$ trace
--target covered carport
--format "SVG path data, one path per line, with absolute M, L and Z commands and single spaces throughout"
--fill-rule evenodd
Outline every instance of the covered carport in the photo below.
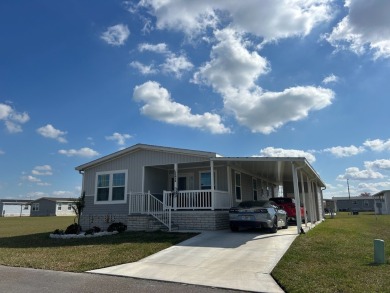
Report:
M 323 204 L 323 191 L 326 187 L 323 181 L 314 169 L 304 157 L 219 157 L 211 159 L 211 172 L 214 164 L 225 163 L 229 169 L 237 170 L 241 170 L 255 177 L 262 178 L 268 182 L 272 182 L 276 186 L 283 186 L 283 196 L 288 197 L 294 197 L 296 202 L 297 228 L 299 234 L 302 226 L 302 221 L 299 202 L 303 204 L 305 218 L 304 220 L 306 227 L 309 221 L 311 224 L 324 219 Z

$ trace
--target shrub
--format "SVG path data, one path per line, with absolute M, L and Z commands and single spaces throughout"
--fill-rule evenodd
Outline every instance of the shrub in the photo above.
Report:
M 108 232 L 118 231 L 119 233 L 123 232 L 127 230 L 127 225 L 125 225 L 121 222 L 117 222 L 119 223 L 114 223 L 110 224 L 110 225 L 107 229 Z
M 101 228 L 100 228 L 96 226 L 95 226 L 91 228 L 87 230 L 86 229 L 85 235 L 93 235 L 93 234 L 101 232 Z
M 64 231 L 59 229 L 57 229 L 51 234 L 63 235 L 64 233 Z
M 76 223 L 70 225 L 66 228 L 65 233 L 66 234 L 77 234 L 81 231 L 81 227 Z
M 94 233 L 98 233 L 101 232 L 101 228 L 96 226 L 92 227 L 92 228 L 94 232 Z

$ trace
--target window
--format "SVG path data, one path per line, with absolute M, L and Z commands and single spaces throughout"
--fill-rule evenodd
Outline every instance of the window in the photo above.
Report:
M 369 201 L 368 200 L 364 200 L 364 206 L 369 206 Z
M 211 172 L 207 172 L 208 171 L 204 172 L 200 172 L 200 186 L 201 190 L 210 190 L 211 188 Z M 214 189 L 216 189 L 216 174 L 214 171 Z
M 59 212 L 62 208 L 62 204 L 60 203 L 58 203 L 57 210 L 59 210 Z
M 24 210 L 28 210 L 29 208 L 29 206 L 28 205 L 24 205 L 23 208 Z
M 71 211 L 72 209 L 72 204 L 68 204 L 68 211 Z
M 357 205 L 357 203 L 358 205 L 357 200 L 353 200 L 352 203 L 352 204 Z
M 258 199 L 257 183 L 257 180 L 254 178 L 252 178 L 253 194 L 253 200 L 257 201 Z
M 97 173 L 96 201 L 94 202 L 107 202 L 109 201 L 113 203 L 122 203 L 126 201 L 126 196 L 125 198 L 127 187 L 126 183 L 127 181 L 127 171 L 114 171 L 110 172 L 101 172 Z
M 235 173 L 235 193 L 236 199 L 237 201 L 241 201 L 242 198 L 241 193 L 241 173 Z
M 39 203 L 33 203 L 32 206 L 32 211 L 39 211 Z

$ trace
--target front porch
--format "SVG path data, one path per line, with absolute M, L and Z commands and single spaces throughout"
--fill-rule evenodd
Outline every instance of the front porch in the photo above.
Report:
M 129 211 L 128 230 L 157 230 L 158 226 L 150 217 L 154 218 L 163 225 L 170 231 L 174 228 L 182 230 L 215 230 L 228 228 L 228 209 L 232 206 L 231 197 L 228 192 L 213 190 L 186 190 L 182 191 L 164 191 L 162 197 L 158 195 L 152 195 L 150 192 L 146 193 L 133 193 L 129 194 Z

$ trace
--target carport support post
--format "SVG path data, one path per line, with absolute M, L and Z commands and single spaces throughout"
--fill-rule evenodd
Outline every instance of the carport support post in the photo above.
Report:
M 301 220 L 300 206 L 299 187 L 298 182 L 297 169 L 294 165 L 293 161 L 292 163 L 292 167 L 293 181 L 294 192 L 296 211 L 296 218 L 297 228 L 297 232 L 299 235 L 302 227 L 301 224 Z
M 303 176 L 302 170 L 300 173 L 301 181 L 301 187 L 303 199 L 304 214 L 305 222 L 305 227 L 307 227 L 307 222 L 306 205 L 306 201 L 305 190 Z
M 177 210 L 177 203 L 178 187 L 178 165 L 176 162 L 174 165 L 174 193 L 173 202 L 174 210 Z
M 215 208 L 215 199 L 214 184 L 214 161 L 212 160 L 210 160 L 210 167 L 211 185 L 211 210 L 214 210 Z

